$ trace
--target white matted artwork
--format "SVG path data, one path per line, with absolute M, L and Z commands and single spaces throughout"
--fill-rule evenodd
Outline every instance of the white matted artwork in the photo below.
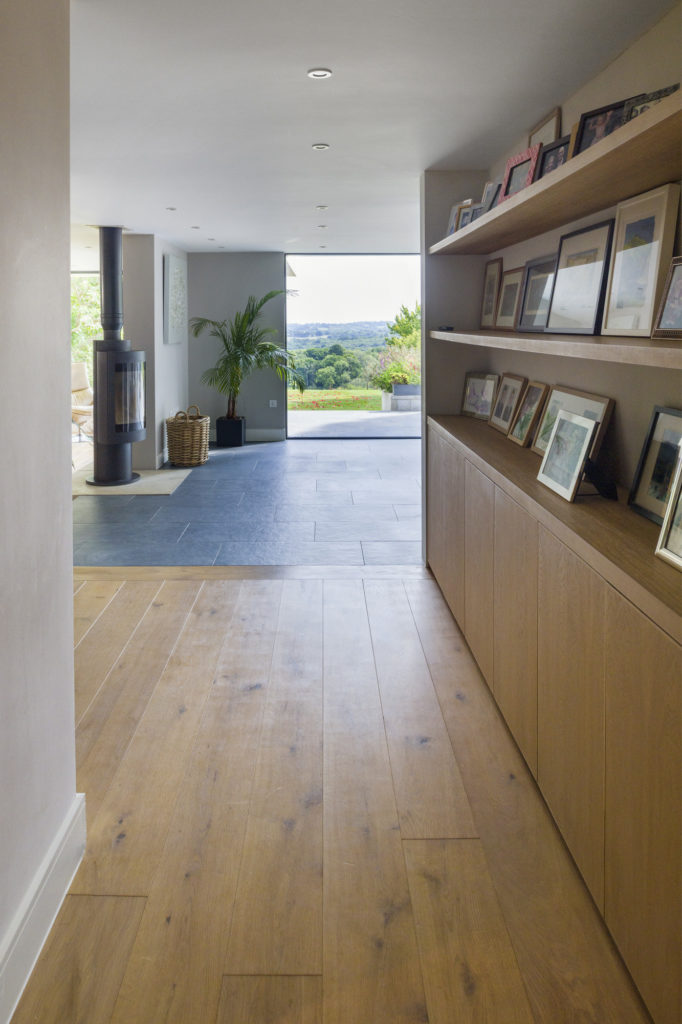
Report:
M 187 267 L 186 261 L 172 254 L 165 254 L 164 259 L 164 343 L 171 345 L 180 344 L 187 339 L 188 333 Z
M 573 500 L 578 489 L 596 425 L 595 421 L 579 415 L 560 410 L 557 416 L 549 443 L 547 447 L 537 479 L 551 489 L 569 501 Z

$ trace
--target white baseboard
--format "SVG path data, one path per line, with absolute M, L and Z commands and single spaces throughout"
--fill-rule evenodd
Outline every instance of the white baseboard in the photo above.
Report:
M 76 794 L 69 810 L 50 846 L 8 929 L 0 947 L 0 1024 L 8 1024 L 15 1009 L 85 851 L 86 831 L 85 800 L 84 794 Z
M 286 432 L 285 428 L 250 429 L 246 426 L 246 443 L 260 443 L 276 441 L 284 441 L 286 438 Z

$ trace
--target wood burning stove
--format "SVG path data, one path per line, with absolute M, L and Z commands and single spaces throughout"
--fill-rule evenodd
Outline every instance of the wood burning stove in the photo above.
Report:
M 93 415 L 94 475 L 87 482 L 95 486 L 110 486 L 131 482 L 140 475 L 132 472 L 132 443 L 146 438 L 145 404 L 145 352 L 131 350 L 131 342 L 120 337 L 123 324 L 122 295 L 122 271 L 121 228 L 100 227 L 101 316 L 104 338 L 94 341 L 94 411 Z

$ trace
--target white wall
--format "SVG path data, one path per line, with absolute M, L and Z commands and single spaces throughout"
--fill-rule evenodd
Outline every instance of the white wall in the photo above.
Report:
M 163 322 L 163 257 L 171 253 L 186 262 L 186 254 L 164 240 L 152 235 L 137 235 L 123 234 L 123 291 L 124 337 L 130 340 L 134 349 L 143 349 L 146 353 L 146 399 L 147 439 L 133 444 L 133 468 L 138 469 L 158 469 L 166 459 L 165 419 L 188 406 L 188 352 L 187 337 L 178 345 L 164 345 Z
M 189 274 L 189 317 L 201 316 L 216 320 L 229 318 L 242 309 L 250 295 L 260 298 L 269 291 L 286 288 L 284 253 L 243 253 L 205 254 L 193 253 L 188 256 Z M 237 414 L 246 417 L 246 442 L 284 439 L 285 435 L 286 411 L 286 388 L 273 371 L 257 371 L 244 383 L 237 405 Z M 204 334 L 197 339 L 189 338 L 189 401 L 199 405 L 202 413 L 211 415 L 211 429 L 213 433 L 215 417 L 225 415 L 227 400 L 215 390 L 205 387 L 200 381 L 202 372 L 216 363 L 220 350 L 220 343 Z M 278 332 L 271 339 L 284 346 L 286 337 L 285 314 L 285 296 L 281 295 L 268 302 L 263 309 L 262 325 L 274 327 Z M 270 408 L 269 400 L 277 400 L 277 408 Z
M 0 344 L 3 366 L 0 382 L 0 435 L 3 440 L 3 481 L 0 493 L 0 832 L 0 1022 L 7 1021 L 81 855 L 84 837 L 84 804 L 75 794 L 70 429 L 69 190 L 69 129 L 68 0 L 3 0 L 0 18 L 1 173 L 0 206 Z

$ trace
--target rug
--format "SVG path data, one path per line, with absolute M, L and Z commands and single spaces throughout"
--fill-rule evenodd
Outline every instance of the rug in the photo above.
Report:
M 132 483 L 112 486 L 96 487 L 86 484 L 86 478 L 92 477 L 93 469 L 91 465 L 74 472 L 72 476 L 72 497 L 87 495 L 92 496 L 121 495 L 165 495 L 172 494 L 191 472 L 191 468 L 184 468 L 162 469 L 154 471 L 139 470 L 139 480 Z

